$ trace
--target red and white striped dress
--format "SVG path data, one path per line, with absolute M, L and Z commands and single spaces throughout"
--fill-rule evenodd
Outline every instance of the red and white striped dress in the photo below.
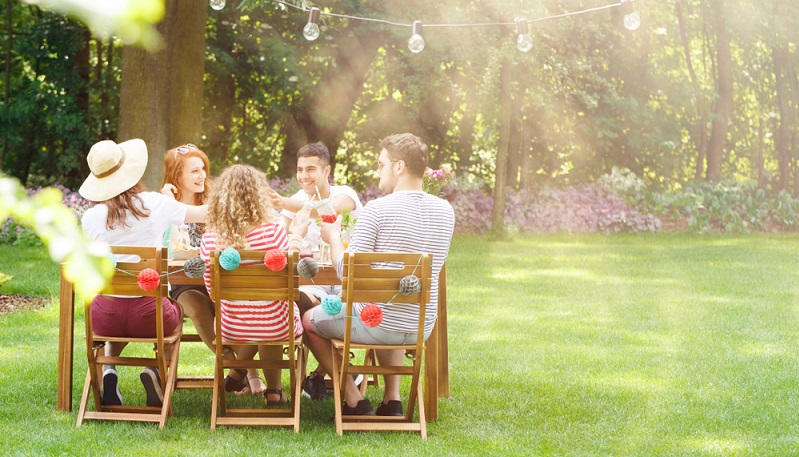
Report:
M 220 306 L 222 317 L 222 340 L 244 342 L 285 340 L 288 336 L 288 314 L 287 301 L 231 301 L 223 300 Z M 245 236 L 250 249 L 267 251 L 273 249 L 287 251 L 288 247 L 287 235 L 284 229 L 276 224 L 267 222 L 253 230 Z M 200 254 L 205 262 L 206 267 L 204 278 L 206 287 L 211 294 L 210 277 L 210 253 L 216 249 L 216 233 L 208 229 L 203 236 L 200 248 Z M 294 321 L 295 335 L 300 336 L 303 332 L 298 305 L 294 304 Z

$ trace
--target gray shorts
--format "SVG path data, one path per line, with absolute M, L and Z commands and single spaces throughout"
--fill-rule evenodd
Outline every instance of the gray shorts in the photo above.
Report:
M 366 344 L 390 344 L 394 345 L 405 344 L 415 344 L 417 337 L 417 332 L 400 332 L 383 329 L 379 327 L 369 327 L 363 324 L 362 320 L 355 317 L 352 321 L 351 341 Z M 320 305 L 310 310 L 310 325 L 313 332 L 328 339 L 334 338 L 343 339 L 345 327 L 347 323 L 345 312 L 341 312 L 336 315 L 328 315 Z M 424 336 L 425 340 L 429 337 L 429 333 Z
M 341 285 L 304 285 L 299 287 L 299 291 L 306 293 L 307 295 L 311 295 L 315 296 L 320 303 L 323 298 L 328 295 L 334 295 L 341 296 Z

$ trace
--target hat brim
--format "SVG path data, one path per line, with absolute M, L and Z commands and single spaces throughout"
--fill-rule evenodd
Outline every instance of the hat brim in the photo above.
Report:
M 121 167 L 109 176 L 98 178 L 94 175 L 90 174 L 79 189 L 79 194 L 90 201 L 99 202 L 111 199 L 133 187 L 140 181 L 144 174 L 148 163 L 148 154 L 145 142 L 140 139 L 133 139 L 117 144 L 125 153 L 125 160 Z

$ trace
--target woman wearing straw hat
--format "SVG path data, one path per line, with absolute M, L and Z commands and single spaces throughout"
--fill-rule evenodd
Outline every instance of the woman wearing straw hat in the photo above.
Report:
M 156 192 L 146 192 L 141 181 L 148 162 L 147 147 L 142 139 L 133 139 L 119 144 L 109 140 L 98 142 L 90 150 L 87 160 L 91 172 L 78 192 L 92 203 L 81 219 L 83 231 L 93 239 L 103 241 L 111 245 L 156 246 L 161 244 L 163 234 L 168 225 L 204 221 L 207 206 L 189 206 Z M 92 300 L 92 325 L 98 334 L 108 336 L 153 337 L 155 325 L 155 300 L 151 297 L 119 297 L 99 295 Z M 103 374 L 102 404 L 107 405 L 122 405 L 122 399 L 118 386 L 118 375 L 114 366 L 105 366 Z M 151 367 L 146 367 L 139 376 L 147 392 L 147 406 L 160 406 L 163 398 L 158 371 Z M 163 298 L 164 332 L 168 335 L 181 325 L 181 311 L 177 303 L 168 298 Z M 118 356 L 126 343 L 107 343 L 105 355 Z

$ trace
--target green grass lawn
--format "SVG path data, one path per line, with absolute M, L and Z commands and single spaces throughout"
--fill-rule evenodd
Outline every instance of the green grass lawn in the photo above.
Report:
M 659 234 L 655 235 L 525 236 L 512 241 L 488 243 L 477 237 L 456 237 L 448 266 L 451 398 L 440 401 L 440 420 L 428 424 L 428 442 L 408 433 L 352 433 L 339 438 L 327 420 L 333 413 L 332 401 L 317 403 L 303 399 L 301 432 L 297 435 L 286 429 L 225 428 L 209 431 L 210 391 L 178 391 L 174 398 L 175 414 L 161 432 L 154 425 L 92 422 L 75 429 L 76 413 L 56 413 L 57 306 L 0 317 L 0 410 L 5 432 L 0 435 L 0 454 L 66 455 L 256 455 L 280 453 L 288 455 L 421 455 L 782 456 L 799 454 L 799 356 L 795 350 L 799 335 L 799 285 L 796 280 L 799 236 L 708 236 Z M 0 270 L 16 276 L 0 292 L 58 296 L 57 269 L 40 250 L 0 247 Z M 210 352 L 194 345 L 181 353 L 181 372 L 203 372 L 211 367 Z M 85 366 L 81 311 L 77 312 L 74 405 L 77 409 Z M 123 395 L 132 402 L 144 400 L 136 370 L 121 372 Z M 378 391 L 369 395 L 376 404 Z

